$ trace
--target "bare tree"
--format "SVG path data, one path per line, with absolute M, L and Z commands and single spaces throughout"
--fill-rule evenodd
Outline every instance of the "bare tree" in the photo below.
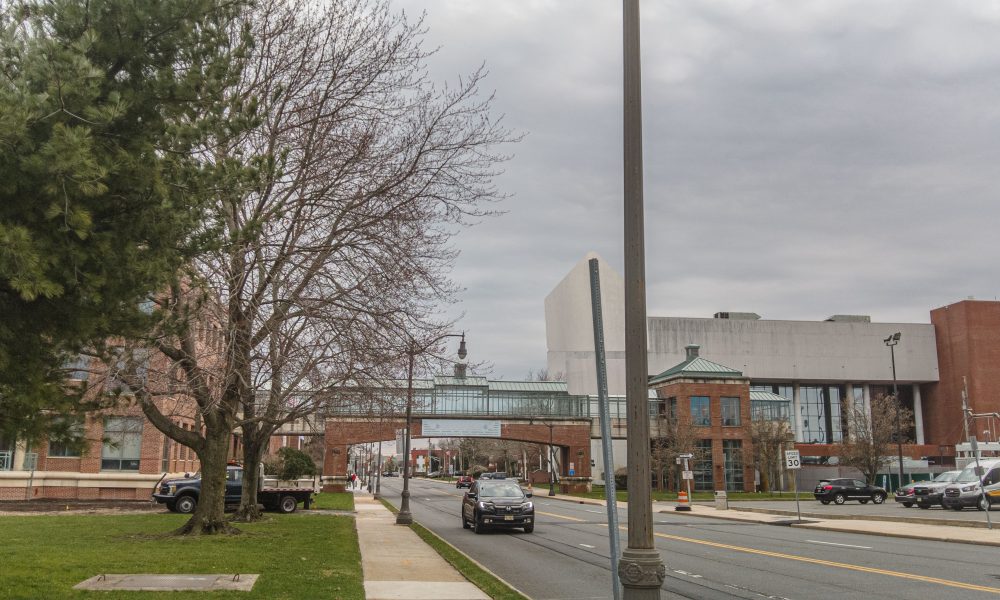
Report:
M 752 419 L 749 428 L 752 445 L 746 459 L 760 474 L 760 482 L 761 490 L 769 492 L 776 489 L 776 484 L 780 481 L 783 462 L 782 451 L 795 439 L 790 423 L 784 419 Z
M 153 402 L 142 403 L 148 419 L 171 438 L 197 449 L 204 473 L 201 500 L 191 530 L 202 533 L 227 530 L 222 511 L 226 453 L 235 427 L 241 429 L 246 477 L 237 520 L 257 520 L 258 469 L 271 436 L 284 424 L 336 409 L 338 401 L 360 402 L 371 416 L 396 411 L 399 394 L 335 394 L 346 387 L 371 390 L 387 389 L 415 347 L 435 353 L 440 333 L 450 325 L 433 319 L 439 305 L 451 301 L 456 288 L 446 275 L 456 251 L 448 244 L 461 227 L 492 213 L 486 205 L 502 197 L 492 182 L 495 166 L 505 158 L 491 149 L 515 138 L 490 116 L 491 97 L 480 96 L 481 69 L 452 87 L 437 89 L 425 79 L 422 23 L 392 12 L 387 0 L 344 0 L 325 4 L 301 0 L 264 0 L 254 5 L 244 21 L 254 40 L 246 55 L 242 79 L 224 102 L 229 118 L 250 122 L 204 151 L 219 172 L 235 171 L 234 185 L 217 189 L 203 233 L 217 240 L 211 250 L 198 255 L 160 308 L 168 316 L 145 342 L 181 366 L 201 420 L 198 430 L 181 429 Z
M 673 487 L 679 487 L 679 481 L 674 480 L 673 474 L 677 460 L 681 454 L 689 453 L 693 455 L 692 462 L 700 461 L 706 458 L 703 451 L 699 450 L 696 443 L 698 439 L 689 414 L 682 414 L 667 398 L 662 405 L 664 409 L 657 417 L 655 423 L 655 434 L 651 440 L 651 459 L 652 467 L 657 475 L 659 492 L 665 490 L 667 478 L 673 483 Z
M 883 472 L 892 461 L 893 450 L 896 443 L 897 421 L 897 406 L 899 410 L 899 417 L 902 422 L 910 422 L 914 413 L 905 407 L 897 405 L 898 399 L 891 395 L 879 395 L 872 398 L 870 413 L 861 406 L 856 405 L 846 409 L 849 437 L 841 446 L 839 457 L 840 464 L 858 469 L 864 476 L 869 485 L 874 485 L 879 472 Z

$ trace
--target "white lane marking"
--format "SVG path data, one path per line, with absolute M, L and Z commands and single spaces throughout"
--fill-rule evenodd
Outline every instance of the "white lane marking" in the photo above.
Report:
M 685 575 L 694 578 L 702 578 L 702 576 L 681 570 L 674 570 L 673 572 L 678 573 L 676 574 Z
M 806 540 L 807 542 L 820 544 L 837 546 L 864 549 L 872 549 L 872 547 L 856 545 L 827 542 L 814 540 Z
M 586 547 L 584 548 L 594 549 L 595 547 L 595 546 L 587 544 L 580 543 L 579 546 Z
M 603 511 L 594 510 L 586 509 L 586 512 L 594 513 L 599 514 L 603 514 Z

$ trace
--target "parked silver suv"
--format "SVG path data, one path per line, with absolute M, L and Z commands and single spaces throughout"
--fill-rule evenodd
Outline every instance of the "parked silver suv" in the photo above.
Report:
M 917 506 L 922 509 L 928 509 L 932 506 L 942 506 L 942 499 L 945 488 L 951 483 L 955 482 L 961 471 L 955 470 L 941 473 L 932 480 L 928 482 L 919 482 L 913 489 L 913 499 Z
M 944 507 L 959 511 L 963 508 L 975 506 L 980 510 L 988 510 L 993 502 L 1000 503 L 1000 459 L 979 461 L 979 466 L 974 461 L 964 468 L 954 482 L 946 487 L 942 501 Z

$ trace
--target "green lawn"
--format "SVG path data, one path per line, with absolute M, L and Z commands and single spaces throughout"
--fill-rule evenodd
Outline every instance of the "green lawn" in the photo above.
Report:
M 239 524 L 242 535 L 183 538 L 163 536 L 184 523 L 186 516 L 161 513 L 149 515 L 94 515 L 12 516 L 0 517 L 4 551 L 0 563 L 0 598 L 37 599 L 80 598 L 174 600 L 194 598 L 299 599 L 303 598 L 364 599 L 360 554 L 353 518 L 303 513 L 270 516 L 269 521 L 253 524 Z M 72 586 L 92 576 L 104 573 L 115 574 L 135 573 L 168 574 L 256 573 L 260 576 L 252 592 L 88 592 L 72 590 Z
M 326 493 L 319 493 L 314 495 L 314 501 L 310 508 L 354 511 L 354 495 L 350 492 L 328 492 Z

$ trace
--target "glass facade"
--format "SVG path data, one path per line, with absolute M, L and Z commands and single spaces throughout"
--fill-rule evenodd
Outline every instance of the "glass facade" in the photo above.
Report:
M 741 425 L 740 412 L 740 397 L 721 397 L 722 425 L 735 427 Z
M 706 396 L 690 396 L 691 414 L 691 421 L 693 426 L 711 426 L 710 405 L 710 399 Z
M 840 386 L 800 386 L 800 410 L 802 421 L 802 430 L 799 436 L 799 441 L 817 444 L 825 444 L 838 443 L 842 441 L 841 401 L 842 395 Z
M 744 491 L 744 485 L 742 440 L 722 440 L 724 460 L 725 486 L 727 491 Z
M 713 479 L 712 440 L 708 439 L 696 440 L 692 469 L 694 478 L 692 483 L 694 491 L 710 491 L 714 490 Z

